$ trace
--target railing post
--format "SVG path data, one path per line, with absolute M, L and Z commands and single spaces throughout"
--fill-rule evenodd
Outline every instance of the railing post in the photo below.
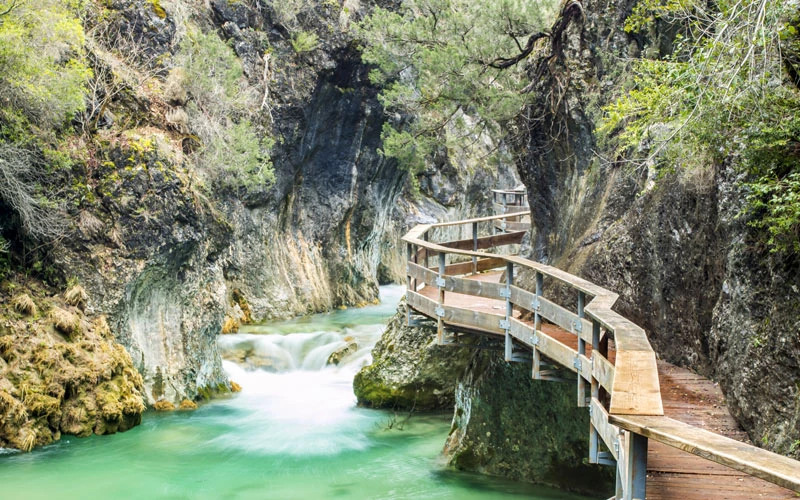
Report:
M 445 296 L 445 280 L 446 254 L 443 252 L 439 252 L 439 270 L 437 283 L 439 287 L 439 296 L 437 312 L 437 342 L 440 346 L 444 344 L 444 327 L 443 323 Z
M 410 326 L 411 322 L 411 308 L 409 304 L 408 305 L 409 296 L 408 292 L 412 289 L 412 278 L 411 274 L 410 265 L 412 254 L 412 247 L 411 243 L 407 243 L 407 289 L 406 296 L 407 322 L 407 326 Z
M 472 226 L 473 250 L 476 253 L 478 249 L 478 223 L 473 221 Z M 473 275 L 477 273 L 477 260 L 478 260 L 477 256 L 472 256 L 473 271 Z
M 507 262 L 506 269 L 506 311 L 504 328 L 505 327 L 505 362 L 511 362 L 513 357 L 513 341 L 510 332 L 510 322 L 513 315 L 513 305 L 511 301 L 511 287 L 513 283 L 514 275 L 513 262 Z
M 427 248 L 424 249 L 425 252 L 424 265 L 425 269 L 429 268 L 429 252 Z M 427 242 L 429 241 L 429 237 L 428 232 L 427 230 L 423 235 L 423 240 Z
M 649 440 L 645 437 L 628 431 L 626 441 L 627 451 L 626 455 L 627 465 L 626 484 L 624 488 L 625 492 L 625 497 L 634 500 L 645 500 L 646 486 L 647 450 Z
M 598 463 L 599 459 L 599 437 L 598 433 L 590 419 L 590 442 L 589 459 L 590 463 Z M 600 325 L 595 319 L 592 322 L 592 354 L 591 352 L 592 366 L 594 363 L 595 355 L 600 353 L 598 352 L 600 341 Z M 599 400 L 599 383 L 592 372 L 591 383 L 591 401 Z M 590 413 L 592 408 L 590 405 Z
M 540 272 L 536 272 L 536 288 L 534 310 L 534 335 L 538 337 L 538 333 L 541 328 L 540 302 L 539 302 L 542 295 L 543 283 L 543 274 Z M 534 379 L 539 380 L 541 379 L 540 366 L 541 365 L 540 354 L 537 347 L 534 345 L 532 353 L 532 375 Z
M 578 299 L 578 309 L 577 311 L 579 319 L 578 326 L 578 353 L 585 356 L 586 352 L 586 343 L 582 336 L 582 321 L 580 320 L 584 318 L 585 292 L 579 290 Z M 585 381 L 581 373 L 581 369 L 578 369 L 577 380 L 577 403 L 578 407 L 583 407 L 587 406 Z

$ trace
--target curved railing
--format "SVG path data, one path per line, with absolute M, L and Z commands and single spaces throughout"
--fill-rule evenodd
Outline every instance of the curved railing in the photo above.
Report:
M 504 337 L 506 361 L 515 360 L 514 346 L 531 350 L 533 379 L 558 379 L 547 365 L 576 372 L 578 406 L 588 407 L 590 415 L 590 462 L 617 465 L 617 498 L 645 498 L 647 439 L 653 439 L 800 492 L 800 462 L 664 417 L 656 359 L 644 330 L 613 310 L 618 294 L 559 269 L 515 255 L 503 255 L 488 250 L 521 243 L 529 227 L 522 219 L 530 216 L 530 212 L 511 210 L 501 215 L 445 223 L 417 225 L 402 238 L 407 245 L 407 302 L 410 315 L 413 310 L 437 321 L 437 340 L 445 345 L 445 329 L 498 335 Z M 506 302 L 504 315 L 446 304 L 445 299 L 448 292 Z M 432 231 L 471 226 L 471 238 L 436 243 L 432 241 Z M 544 296 L 545 278 L 562 296 L 577 293 L 576 310 L 571 310 Z M 577 337 L 577 348 L 573 348 L 541 329 L 544 319 Z M 499 269 L 505 270 L 503 283 L 472 279 L 466 276 Z M 534 284 L 529 291 L 514 280 L 521 274 Z M 479 236 L 479 225 L 489 226 L 491 235 Z M 420 292 L 437 288 L 436 299 Z M 609 348 L 609 339 L 614 343 L 613 360 Z

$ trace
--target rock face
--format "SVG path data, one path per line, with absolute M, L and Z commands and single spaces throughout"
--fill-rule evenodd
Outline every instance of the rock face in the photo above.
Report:
M 0 290 L 0 407 L 0 447 L 9 447 L 28 451 L 34 447 L 48 444 L 59 439 L 62 433 L 83 436 L 94 434 L 108 434 L 127 430 L 139 423 L 144 409 L 142 379 L 124 348 L 115 342 L 104 316 L 90 317 L 84 314 L 80 302 L 59 297 L 47 298 L 41 285 L 31 284 L 24 295 L 17 290 L 13 299 L 7 290 Z
M 458 468 L 548 485 L 574 492 L 608 495 L 613 492 L 614 468 L 585 464 L 584 460 L 588 455 L 589 416 L 585 409 L 575 407 L 575 385 L 531 380 L 530 364 L 510 364 L 505 362 L 499 352 L 479 351 L 474 355 L 456 389 L 456 404 L 452 427 L 444 451 L 449 464 Z
M 386 118 L 349 27 L 376 2 L 304 2 L 299 15 L 285 5 L 220 0 L 211 2 L 120 0 L 104 4 L 104 20 L 88 19 L 132 56 L 131 75 L 147 70 L 150 87 L 128 89 L 103 106 L 119 119 L 100 121 L 84 164 L 77 162 L 62 181 L 78 194 L 68 204 L 74 232 L 51 253 L 52 267 L 63 279 L 75 278 L 89 291 L 88 312 L 106 315 L 117 340 L 125 346 L 144 379 L 146 402 L 194 400 L 229 388 L 215 340 L 222 328 L 235 332 L 237 324 L 322 311 L 340 306 L 366 304 L 377 299 L 378 284 L 403 279 L 405 266 L 396 253 L 398 238 L 416 221 L 450 217 L 459 218 L 488 211 L 488 189 L 519 182 L 508 164 L 493 171 L 477 159 L 448 157 L 447 151 L 438 152 L 425 173 L 420 194 L 409 192 L 406 173 L 378 153 L 381 131 Z M 198 145 L 187 133 L 191 97 L 181 85 L 180 41 L 193 31 L 218 34 L 236 53 L 249 86 L 259 91 L 261 129 L 277 141 L 270 155 L 276 172 L 274 185 L 237 190 L 199 185 L 187 157 Z M 297 51 L 294 36 L 301 32 L 316 36 L 316 46 Z M 113 33 L 130 33 L 123 41 Z
M 397 314 L 391 319 L 381 338 L 373 350 L 373 362 L 361 370 L 355 377 L 353 386 L 360 405 L 382 408 L 428 410 L 453 408 L 455 388 L 471 356 L 471 349 L 442 346 L 436 346 L 436 325 L 431 323 L 424 323 L 416 327 L 406 326 L 406 305 L 402 303 Z
M 709 375 L 720 382 L 732 411 L 754 441 L 773 450 L 798 456 L 800 393 L 800 337 L 787 333 L 796 331 L 800 317 L 795 296 L 800 264 L 797 256 L 769 255 L 741 214 L 745 204 L 737 157 L 718 165 L 707 164 L 656 174 L 652 162 L 632 170 L 626 163 L 607 160 L 617 154 L 595 136 L 595 128 L 615 89 L 625 82 L 624 61 L 630 56 L 669 50 L 673 33 L 652 33 L 645 37 L 628 35 L 621 29 L 633 1 L 583 0 L 583 18 L 575 18 L 557 42 L 560 50 L 534 88 L 533 116 L 545 115 L 530 127 L 531 133 L 520 146 L 528 155 L 518 168 L 528 190 L 535 221 L 528 252 L 534 258 L 561 267 L 619 293 L 618 311 L 645 328 L 657 353 L 667 360 Z M 548 105 L 555 90 L 566 105 L 554 110 Z

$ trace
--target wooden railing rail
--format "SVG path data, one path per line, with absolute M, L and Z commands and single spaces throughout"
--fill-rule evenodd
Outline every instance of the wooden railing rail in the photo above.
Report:
M 617 498 L 645 498 L 647 439 L 653 439 L 800 492 L 800 463 L 764 450 L 676 422 L 664 416 L 655 354 L 643 329 L 612 310 L 618 294 L 557 268 L 517 256 L 483 251 L 521 243 L 529 224 L 521 220 L 531 215 L 529 211 L 515 211 L 493 216 L 450 222 L 417 225 L 404 236 L 408 258 L 408 289 L 406 295 L 410 322 L 412 310 L 437 320 L 437 342 L 446 345 L 445 329 L 492 334 L 504 337 L 506 361 L 517 361 L 515 346 L 531 351 L 533 379 L 564 380 L 553 368 L 570 370 L 576 374 L 578 406 L 587 407 L 590 413 L 590 462 L 617 465 Z M 496 314 L 450 306 L 445 303 L 446 293 L 457 293 L 506 302 L 505 314 Z M 578 302 L 574 312 L 544 297 L 544 278 L 550 279 L 577 292 Z M 472 238 L 439 243 L 430 241 L 434 229 L 470 226 Z M 541 330 L 544 319 L 577 336 L 577 349 L 573 349 Z M 465 276 L 502 268 L 505 278 L 503 283 L 480 281 Z M 535 290 L 527 290 L 514 282 L 521 269 L 535 276 Z M 419 292 L 427 286 L 439 289 L 436 301 Z M 499 234 L 478 235 L 479 224 L 486 224 Z M 609 338 L 614 340 L 615 361 L 609 359 Z

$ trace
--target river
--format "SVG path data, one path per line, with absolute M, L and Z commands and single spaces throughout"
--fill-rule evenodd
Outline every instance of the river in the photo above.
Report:
M 391 412 L 358 408 L 352 390 L 352 377 L 370 358 L 370 351 L 404 291 L 399 286 L 382 287 L 380 305 L 321 314 L 284 322 L 248 326 L 240 333 L 220 337 L 220 349 L 226 354 L 225 369 L 244 389 L 239 393 L 201 405 L 198 411 L 144 414 L 142 425 L 122 434 L 81 438 L 65 436 L 61 441 L 26 454 L 4 450 L 0 452 L 0 499 L 25 499 L 345 499 L 572 499 L 580 497 L 543 488 L 446 469 L 440 453 L 450 427 L 450 414 L 395 415 Z M 359 348 L 338 366 L 326 366 L 327 356 L 346 343 L 344 339 L 357 342 Z

